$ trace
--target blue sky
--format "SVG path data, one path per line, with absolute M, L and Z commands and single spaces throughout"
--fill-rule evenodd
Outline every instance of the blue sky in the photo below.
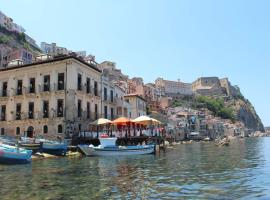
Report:
M 74 1 L 54 0 L 39 1 L 35 0 L 0 0 L 0 8 L 4 13 L 13 18 L 15 22 L 23 26 L 29 35 L 36 39 L 38 43 L 42 41 L 53 42 L 73 50 L 84 50 L 96 56 L 97 61 L 109 60 L 116 62 L 123 72 L 131 76 L 142 76 L 146 82 L 152 82 L 158 77 L 174 80 L 179 79 L 186 82 L 191 82 L 201 76 L 210 76 L 229 77 L 232 83 L 240 86 L 242 92 L 253 104 L 265 125 L 270 127 L 270 107 L 269 103 L 270 95 L 270 28 L 269 24 L 270 18 L 270 1 L 264 0 L 174 0 L 133 0 L 103 0 L 89 1 L 78 0 Z

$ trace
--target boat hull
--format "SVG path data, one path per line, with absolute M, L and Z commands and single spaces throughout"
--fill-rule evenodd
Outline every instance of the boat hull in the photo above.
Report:
M 154 153 L 155 149 L 155 145 L 135 146 L 119 147 L 104 148 L 94 147 L 90 147 L 86 145 L 79 145 L 79 147 L 84 154 L 88 156 L 122 156 L 139 155 L 150 154 Z
M 53 143 L 43 143 L 42 150 L 45 154 L 46 153 L 53 155 L 60 156 L 64 156 L 66 154 L 67 150 L 67 144 L 65 143 L 59 143 L 61 144 Z
M 11 146 L 7 145 L 0 145 L 0 163 L 3 164 L 22 164 L 29 163 L 31 160 L 32 151 L 31 150 L 27 150 Z
M 20 147 L 21 147 L 28 150 L 32 150 L 32 154 L 34 154 L 38 152 L 41 152 L 42 150 L 42 144 L 40 143 L 33 143 L 35 144 L 28 143 L 30 144 L 26 143 L 20 143 Z
M 17 159 L 5 157 L 0 157 L 0 164 L 5 164 L 9 165 L 14 164 L 26 164 L 31 162 L 31 159 Z

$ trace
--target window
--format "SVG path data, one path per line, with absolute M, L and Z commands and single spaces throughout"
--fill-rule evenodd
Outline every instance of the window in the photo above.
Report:
M 64 102 L 63 99 L 58 99 L 57 102 L 57 117 L 63 117 L 63 109 L 64 105 L 63 107 Z
M 81 117 L 82 115 L 81 104 L 81 100 L 78 100 L 77 105 L 78 113 L 78 117 Z
M 90 78 L 87 78 L 86 83 L 86 92 L 89 93 L 91 92 L 90 87 Z
M 64 90 L 64 73 L 58 73 L 58 87 L 57 85 L 58 89 L 59 90 Z
M 77 90 L 82 90 L 82 75 L 80 74 L 78 74 L 77 81 Z
M 7 83 L 8 82 L 3 82 L 2 96 L 7 96 L 7 85 L 8 87 Z
M 22 80 L 18 80 L 17 83 L 17 95 L 22 95 Z
M 78 127 L 79 131 L 81 131 L 81 124 L 79 124 Z
M 34 117 L 34 102 L 29 102 L 28 109 L 29 107 L 28 111 L 29 110 L 28 114 L 28 118 L 31 119 L 35 118 Z
M 90 117 L 90 102 L 87 102 L 87 119 L 91 118 Z
M 31 93 L 35 93 L 35 78 L 30 78 L 30 82 L 29 91 Z
M 95 80 L 94 85 L 94 95 L 97 96 L 98 96 L 98 84 Z
M 1 134 L 2 136 L 5 135 L 5 129 L 3 128 L 1 128 Z
M 114 118 L 114 110 L 115 109 L 111 108 L 111 120 L 115 119 Z
M 98 106 L 99 105 L 95 104 L 95 120 L 98 119 Z
M 63 133 L 63 128 L 61 124 L 59 124 L 58 127 L 58 133 Z
M 43 91 L 50 91 L 50 75 L 45 75 L 44 78 L 44 82 Z
M 108 114 L 108 110 L 107 106 L 104 106 L 104 118 L 106 118 L 107 120 Z
M 20 135 L 20 127 L 16 127 L 16 135 Z
M 48 127 L 49 126 L 45 125 L 43 127 L 43 133 L 46 134 L 48 133 Z
M 47 101 L 43 101 L 43 118 L 48 118 L 49 116 L 49 102 Z
M 16 120 L 21 120 L 21 105 L 19 102 L 16 106 Z
M 113 90 L 111 90 L 110 93 L 110 100 L 112 104 L 114 100 L 113 94 Z
M 5 121 L 6 119 L 6 105 L 2 105 L 1 110 L 1 121 Z
M 104 87 L 104 101 L 107 101 L 107 88 Z

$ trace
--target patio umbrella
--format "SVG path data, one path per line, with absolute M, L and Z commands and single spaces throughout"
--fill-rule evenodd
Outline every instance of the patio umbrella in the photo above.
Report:
M 151 117 L 153 124 L 158 125 L 162 124 L 159 120 L 152 118 Z
M 111 122 L 114 124 L 119 125 L 125 125 L 131 122 L 132 122 L 129 118 L 123 117 L 119 117 L 121 118 L 118 118 Z
M 133 120 L 132 121 L 132 122 L 145 125 L 149 125 L 153 123 L 153 119 L 147 116 L 141 116 Z
M 112 122 L 113 121 L 104 118 L 100 118 L 95 121 L 90 123 L 90 125 L 102 125 L 111 124 Z
M 115 119 L 112 123 L 118 126 L 127 126 L 128 130 L 126 130 L 126 137 L 128 133 L 130 136 L 130 129 L 131 123 L 132 121 L 128 118 L 124 117 L 120 117 L 120 118 Z
M 96 120 L 95 121 L 90 123 L 89 125 L 92 126 L 96 126 L 97 130 L 96 128 L 97 132 L 97 139 L 99 136 L 100 126 L 107 125 L 107 129 L 108 129 L 110 123 L 111 125 L 112 121 L 104 118 L 100 118 Z M 106 131 L 108 131 L 108 135 L 109 134 L 109 130 Z

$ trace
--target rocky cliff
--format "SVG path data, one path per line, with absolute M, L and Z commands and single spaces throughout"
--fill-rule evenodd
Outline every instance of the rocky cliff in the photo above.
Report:
M 234 110 L 236 115 L 236 119 L 244 123 L 246 127 L 252 130 L 253 131 L 258 131 L 265 132 L 264 127 L 259 116 L 257 114 L 254 108 L 251 103 L 247 100 L 243 98 L 235 100 L 233 107 Z
M 171 107 L 175 107 L 179 106 L 196 109 L 198 110 L 203 109 L 207 109 L 211 112 L 213 116 L 219 117 L 225 119 L 230 119 L 233 123 L 239 121 L 243 123 L 247 129 L 249 129 L 253 132 L 258 131 L 265 132 L 264 127 L 259 116 L 257 114 L 254 108 L 250 102 L 241 95 L 237 96 L 224 96 L 220 95 L 210 96 L 204 96 L 200 95 L 198 96 L 194 96 L 188 98 L 184 97 L 173 99 Z

